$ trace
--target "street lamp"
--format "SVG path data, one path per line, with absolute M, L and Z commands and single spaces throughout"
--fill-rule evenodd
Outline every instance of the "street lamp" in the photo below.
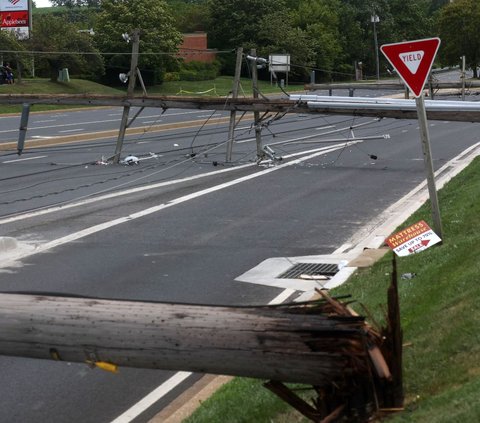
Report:
M 375 14 L 371 16 L 371 22 L 373 23 L 374 39 L 375 50 L 376 60 L 376 75 L 378 81 L 380 79 L 379 64 L 379 58 L 378 41 L 377 37 L 376 24 L 380 22 L 379 16 Z

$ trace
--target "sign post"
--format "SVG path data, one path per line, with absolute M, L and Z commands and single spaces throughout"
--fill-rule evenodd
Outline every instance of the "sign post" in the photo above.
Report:
M 433 165 L 431 152 L 427 118 L 425 107 L 423 91 L 425 84 L 430 72 L 437 52 L 440 45 L 440 38 L 431 38 L 427 39 L 390 44 L 387 44 L 380 47 L 382 52 L 400 76 L 415 98 L 419 123 L 423 154 L 430 200 L 432 208 L 432 215 L 435 231 L 443 239 L 443 233 L 437 193 L 435 182 Z

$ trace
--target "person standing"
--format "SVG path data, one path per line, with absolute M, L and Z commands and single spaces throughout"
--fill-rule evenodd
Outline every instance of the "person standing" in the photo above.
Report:
M 7 84 L 14 84 L 14 78 L 13 71 L 11 68 L 9 63 L 7 62 L 4 67 L 6 72 L 6 78 Z

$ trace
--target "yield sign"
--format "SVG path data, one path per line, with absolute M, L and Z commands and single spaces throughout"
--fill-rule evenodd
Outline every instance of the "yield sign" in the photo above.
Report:
M 420 97 L 429 74 L 437 52 L 440 45 L 440 38 L 425 39 L 391 44 L 381 45 L 381 51 L 400 76 L 415 97 Z

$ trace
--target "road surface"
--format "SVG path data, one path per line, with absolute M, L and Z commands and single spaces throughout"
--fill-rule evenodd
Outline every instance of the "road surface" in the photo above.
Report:
M 365 230 L 376 216 L 423 181 L 425 176 L 417 122 L 290 115 L 263 128 L 264 143 L 269 143 L 282 160 L 272 164 L 255 162 L 255 142 L 250 121 L 241 122 L 232 163 L 225 163 L 226 124 L 145 133 L 127 138 L 125 154 L 135 154 L 145 159 L 136 166 L 94 164 L 113 152 L 115 137 L 95 141 L 29 149 L 20 158 L 5 151 L 0 156 L 1 236 L 16 238 L 20 246 L 3 256 L 0 277 L 0 292 L 43 292 L 116 298 L 214 304 L 265 304 L 285 292 L 285 288 L 238 282 L 238 277 L 268 258 L 331 254 L 361 230 Z M 122 368 L 117 375 L 91 369 L 86 365 L 1 357 L 0 422 L 146 422 L 198 376 L 189 377 L 143 412 L 141 408 L 126 417 L 124 412 L 171 378 L 176 373 Z M 478 125 L 435 121 L 430 126 L 435 170 L 440 168 L 469 147 L 478 143 Z M 42 114 L 42 120 L 55 120 L 37 132 L 45 137 L 58 135 L 59 119 L 66 125 L 73 120 L 93 121 L 91 112 L 102 122 L 109 110 L 96 111 Z M 110 124 L 104 122 L 81 128 L 87 132 L 104 131 Z M 303 292 L 294 288 L 287 292 L 292 300 Z M 361 137 L 379 137 L 362 143 Z M 180 122 L 187 115 L 176 115 Z

